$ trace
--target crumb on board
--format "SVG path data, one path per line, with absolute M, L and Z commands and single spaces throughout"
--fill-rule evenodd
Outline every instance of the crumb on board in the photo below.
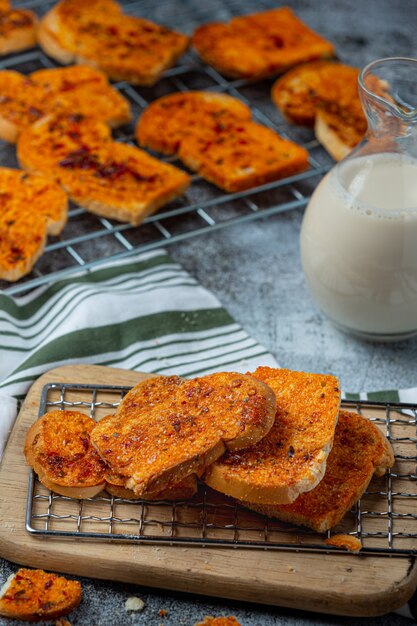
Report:
M 56 620 L 54 626 L 71 626 L 71 624 L 67 619 L 63 618 Z
M 344 534 L 337 534 L 330 537 L 325 540 L 326 545 L 336 547 L 343 548 L 350 552 L 357 553 L 361 550 L 362 546 L 361 541 L 356 537 Z
M 130 611 L 137 612 L 143 611 L 146 605 L 144 601 L 140 598 L 135 596 L 131 596 L 126 600 L 125 605 L 125 611 L 130 612 Z
M 168 611 L 164 609 L 160 609 L 158 613 L 160 617 L 166 617 L 168 615 Z
M 202 622 L 198 622 L 193 626 L 241 626 L 240 624 L 234 616 L 223 617 L 223 616 L 218 617 L 214 617 L 206 616 Z

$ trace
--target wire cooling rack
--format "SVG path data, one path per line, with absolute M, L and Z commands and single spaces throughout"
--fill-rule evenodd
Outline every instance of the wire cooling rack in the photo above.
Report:
M 319 145 L 310 130 L 291 126 L 286 123 L 272 104 L 269 96 L 272 81 L 251 84 L 242 80 L 227 80 L 211 67 L 202 64 L 194 53 L 189 52 L 180 60 L 180 64 L 165 73 L 163 78 L 154 88 L 138 88 L 121 81 L 115 85 L 131 104 L 134 123 L 118 129 L 114 133 L 114 139 L 134 145 L 134 124 L 143 110 L 152 100 L 172 92 L 194 89 L 207 89 L 229 94 L 240 99 L 251 107 L 255 120 L 277 131 L 284 137 L 296 141 L 309 150 L 310 169 L 300 174 L 243 192 L 226 194 L 196 175 L 192 175 L 192 184 L 185 195 L 146 219 L 141 226 L 135 227 L 93 215 L 74 205 L 70 206 L 69 221 L 61 235 L 49 238 L 45 252 L 32 272 L 14 285 L 0 280 L 0 290 L 10 294 L 16 294 L 70 275 L 82 269 L 88 269 L 109 261 L 126 257 L 138 251 L 145 251 L 209 233 L 227 226 L 241 224 L 305 206 L 312 191 L 332 163 L 331 159 Z M 172 2 L 155 3 L 150 0 L 136 2 L 121 2 L 128 13 L 145 16 L 191 34 L 195 26 L 211 19 L 229 19 L 238 9 L 236 1 L 225 2 L 199 3 L 184 1 L 180 4 Z M 38 48 L 25 53 L 8 57 L 0 62 L 0 69 L 12 69 L 26 74 L 41 68 L 56 67 L 55 63 Z M 4 166 L 17 166 L 14 146 L 0 143 L 0 164 Z M 55 3 L 43 0 L 29 0 L 15 4 L 20 7 L 31 8 L 41 15 Z M 247 0 L 247 12 L 268 8 L 272 4 L 266 1 Z M 179 167 L 184 167 L 174 157 L 169 160 Z
M 159 544 L 170 544 L 287 550 L 340 552 L 324 543 L 325 539 L 337 533 L 345 533 L 360 539 L 363 547 L 360 554 L 409 556 L 417 554 L 417 405 L 363 401 L 344 401 L 343 406 L 365 415 L 381 428 L 393 446 L 396 458 L 395 466 L 386 476 L 373 480 L 364 496 L 339 526 L 323 535 L 298 527 L 276 521 L 250 511 L 203 485 L 199 487 L 198 494 L 189 500 L 148 502 L 143 500 L 132 501 L 110 496 L 104 492 L 93 499 L 77 500 L 52 493 L 41 485 L 32 470 L 29 481 L 26 520 L 26 530 L 36 536 L 47 538 L 63 538 Z M 77 409 L 97 420 L 114 411 L 129 388 L 118 386 L 60 384 L 47 384 L 42 392 L 39 416 L 50 410 Z

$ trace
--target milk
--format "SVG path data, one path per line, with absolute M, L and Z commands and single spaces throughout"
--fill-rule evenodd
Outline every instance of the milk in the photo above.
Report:
M 362 156 L 341 163 L 322 180 L 312 196 L 304 218 L 301 234 L 301 255 L 304 272 L 310 291 L 320 307 L 334 322 L 343 328 L 366 336 L 390 338 L 410 335 L 417 331 L 417 161 L 400 155 L 383 153 L 378 155 Z

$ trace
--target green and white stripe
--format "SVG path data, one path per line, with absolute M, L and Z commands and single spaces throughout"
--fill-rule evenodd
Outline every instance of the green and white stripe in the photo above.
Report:
M 0 422 L 0 454 L 16 414 L 17 400 L 22 399 L 33 381 L 44 372 L 59 365 L 83 362 L 164 374 L 176 373 L 185 376 L 200 375 L 221 370 L 248 371 L 261 363 L 275 366 L 276 362 L 271 355 L 236 324 L 214 296 L 202 287 L 163 251 L 154 251 L 63 280 L 20 298 L 0 294 L 0 396 L 2 411 Z

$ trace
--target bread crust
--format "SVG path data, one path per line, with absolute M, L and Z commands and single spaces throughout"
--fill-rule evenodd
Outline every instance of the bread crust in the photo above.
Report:
M 43 620 L 51 620 L 67 614 L 73 610 L 80 604 L 82 596 L 81 584 L 77 581 L 69 580 L 56 574 L 44 572 L 43 570 L 31 570 L 22 567 L 17 573 L 11 575 L 1 591 L 0 604 L 0 616 L 32 622 Z
M 197 479 L 195 475 L 189 475 L 178 483 L 168 486 L 161 491 L 145 492 L 141 497 L 142 500 L 153 501 L 167 500 L 169 501 L 191 499 L 197 492 L 198 487 L 197 483 Z M 106 490 L 109 494 L 119 498 L 131 500 L 137 500 L 138 498 L 134 491 L 125 487 L 126 482 L 126 478 L 121 476 L 115 476 L 110 474 L 106 476 Z
M 172 66 L 188 47 L 189 39 L 184 35 L 144 19 L 125 15 L 118 4 L 112 0 L 92 0 L 88 4 L 81 0 L 61 0 L 42 18 L 38 32 L 38 40 L 45 52 L 63 64 L 76 63 L 87 64 L 100 69 L 113 80 L 125 80 L 133 84 L 149 86 L 155 84 L 165 70 Z
M 197 28 L 193 35 L 192 44 L 202 59 L 221 73 L 232 78 L 258 79 L 279 74 L 294 66 L 307 61 L 332 57 L 334 53 L 333 45 L 308 27 L 287 7 L 279 8 L 234 18 L 229 23 L 216 23 L 206 24 Z
M 19 170 L 7 168 L 0 168 L 0 278 L 13 282 L 30 272 L 33 266 L 44 251 L 47 235 L 58 235 L 64 227 L 67 219 L 67 196 L 60 187 L 43 176 L 35 174 L 28 174 Z
M 54 492 L 66 496 L 81 499 L 92 498 L 105 488 L 105 476 L 108 468 L 91 445 L 90 434 L 94 426 L 94 421 L 84 414 L 74 411 L 61 411 L 57 410 L 45 414 L 32 425 L 27 434 L 24 450 L 27 462 L 36 472 L 41 483 Z
M 337 525 L 365 492 L 373 476 L 382 476 L 386 470 L 394 465 L 394 456 L 391 445 L 379 429 L 368 418 L 343 410 L 340 413 L 333 446 L 328 459 L 326 472 L 323 479 L 314 490 L 302 494 L 291 504 L 274 506 L 262 504 L 253 504 L 245 502 L 245 506 L 263 514 L 287 522 L 308 527 L 321 533 Z
M 228 449 L 236 449 L 247 446 L 263 437 L 272 426 L 275 413 L 275 397 L 270 388 L 250 376 L 232 373 L 218 373 L 187 381 L 175 376 L 154 378 L 138 384 L 124 398 L 115 415 L 99 422 L 91 433 L 92 442 L 102 457 L 116 473 L 126 477 L 126 486 L 140 496 L 146 492 L 159 491 L 170 485 L 177 483 L 191 474 L 199 475 Z
M 141 223 L 145 217 L 183 193 L 189 184 L 190 178 L 185 172 L 171 165 L 161 162 L 144 152 L 132 146 L 113 141 L 108 127 L 99 121 L 79 115 L 68 115 L 64 114 L 45 117 L 22 133 L 19 138 L 17 149 L 19 162 L 25 170 L 41 172 L 50 177 L 60 184 L 74 201 L 92 213 L 137 225 Z
M 18 9 L 14 9 L 4 4 L 0 8 L 0 55 L 4 55 L 12 53 L 19 52 L 36 45 L 36 31 L 37 19 L 35 15 L 32 11 Z
M 280 504 L 292 502 L 302 493 L 310 491 L 320 482 L 325 472 L 327 458 L 332 446 L 339 411 L 340 395 L 339 381 L 334 376 L 313 374 L 266 367 L 260 367 L 252 375 L 264 382 L 273 389 L 277 400 L 277 412 L 273 427 L 265 437 L 256 445 L 235 453 L 229 452 L 209 467 L 203 479 L 210 487 L 237 499 L 260 504 Z

